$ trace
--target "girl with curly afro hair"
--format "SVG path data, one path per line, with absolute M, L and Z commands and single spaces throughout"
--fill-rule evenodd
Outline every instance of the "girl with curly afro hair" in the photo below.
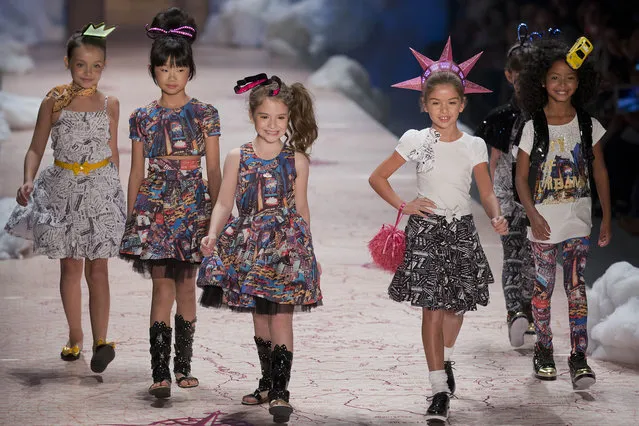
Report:
M 571 46 L 558 38 L 544 36 L 535 42 L 532 56 L 520 76 L 521 106 L 534 117 L 524 125 L 518 151 L 515 182 L 518 195 L 529 221 L 528 236 L 531 243 L 537 276 L 532 299 L 532 309 L 537 340 L 534 350 L 533 365 L 535 377 L 544 380 L 555 380 L 557 375 L 553 357 L 552 334 L 550 327 L 550 302 L 554 286 L 557 256 L 561 254 L 564 271 L 564 285 L 568 300 L 571 352 L 568 362 L 573 387 L 578 390 L 586 389 L 595 383 L 595 374 L 586 362 L 587 336 L 587 304 L 584 271 L 590 243 L 592 205 L 590 183 L 593 178 L 600 199 L 603 215 L 598 242 L 599 247 L 607 246 L 611 237 L 611 217 L 608 175 L 599 141 L 606 131 L 601 124 L 582 109 L 594 95 L 597 87 L 597 75 L 587 59 L 575 70 L 566 60 Z

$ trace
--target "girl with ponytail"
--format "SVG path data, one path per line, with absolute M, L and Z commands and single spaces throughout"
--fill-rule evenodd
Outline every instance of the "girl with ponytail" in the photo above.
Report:
M 257 349 L 262 371 L 262 377 L 256 390 L 242 399 L 244 405 L 257 405 L 268 401 L 275 423 L 287 422 L 293 410 L 289 402 L 288 386 L 293 355 L 293 312 L 297 310 L 307 311 L 323 303 L 319 285 L 320 267 L 315 258 L 310 229 L 310 213 L 307 198 L 309 167 L 309 151 L 318 134 L 311 95 L 299 82 L 287 87 L 276 75 L 268 79 L 265 73 L 239 80 L 235 90 L 237 94 L 249 91 L 249 115 L 257 134 L 254 140 L 231 151 L 226 157 L 220 193 L 211 217 L 208 235 L 202 239 L 201 250 L 204 256 L 197 283 L 204 291 L 200 302 L 203 306 L 214 307 L 227 306 L 234 310 L 252 312 Z M 229 221 L 235 199 L 239 215 Z

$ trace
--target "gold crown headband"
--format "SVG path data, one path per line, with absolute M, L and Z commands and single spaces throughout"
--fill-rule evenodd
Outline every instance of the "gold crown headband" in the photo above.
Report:
M 93 37 L 106 38 L 110 33 L 114 31 L 116 27 L 114 26 L 110 28 L 106 29 L 105 27 L 105 23 L 100 23 L 97 27 L 90 23 L 86 30 L 81 34 L 84 36 L 89 36 Z

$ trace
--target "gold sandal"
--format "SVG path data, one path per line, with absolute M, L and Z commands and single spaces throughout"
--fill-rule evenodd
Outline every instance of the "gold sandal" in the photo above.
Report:
M 71 347 L 70 348 L 67 343 L 62 349 L 60 355 L 61 359 L 65 361 L 75 361 L 79 359 L 81 355 L 82 349 L 77 344 Z

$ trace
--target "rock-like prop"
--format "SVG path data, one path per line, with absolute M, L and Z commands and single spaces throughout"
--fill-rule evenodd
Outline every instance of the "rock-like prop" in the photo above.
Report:
M 11 131 L 8 123 L 2 111 L 0 111 L 0 142 L 4 141 L 8 139 L 11 133 Z M 1 145 L 0 148 L 1 150 Z
M 20 259 L 31 254 L 33 245 L 31 241 L 10 235 L 3 229 L 13 210 L 17 204 L 14 198 L 0 198 L 0 260 L 15 259 Z
M 64 40 L 66 33 L 66 0 L 21 0 L 19 1 L 3 1 L 0 7 L 0 40 L 9 37 L 29 45 L 45 42 L 54 42 Z
M 319 89 L 330 89 L 339 91 L 351 99 L 355 102 L 374 118 L 379 121 L 384 121 L 387 102 L 379 90 L 371 87 L 369 76 L 367 72 L 359 63 L 352 59 L 342 55 L 332 57 L 320 68 L 308 78 L 308 86 Z
M 209 16 L 203 32 L 199 39 L 203 42 L 221 45 L 251 48 L 256 47 L 262 47 L 264 44 L 266 29 L 269 21 L 274 17 L 282 15 L 285 11 L 292 4 L 292 0 L 236 0 L 223 2 L 217 11 Z
M 32 71 L 34 67 L 34 63 L 32 59 L 29 55 L 28 48 L 26 44 L 0 34 L 0 73 L 5 74 L 24 74 Z
M 635 364 L 639 364 L 639 269 L 627 262 L 617 262 L 610 266 L 602 276 L 596 280 L 592 288 L 587 290 L 588 304 L 588 322 L 589 350 L 592 358 Z
M 275 53 L 306 58 L 324 60 L 328 55 L 342 53 L 363 45 L 369 37 L 385 6 L 385 2 L 381 0 L 236 0 L 225 2 L 209 17 L 201 40 L 208 43 L 245 47 L 265 47 Z
M 0 92 L 0 110 L 3 114 L 5 119 L 11 130 L 28 130 L 34 128 L 37 120 L 38 111 L 42 100 L 38 98 L 17 95 L 4 92 Z

